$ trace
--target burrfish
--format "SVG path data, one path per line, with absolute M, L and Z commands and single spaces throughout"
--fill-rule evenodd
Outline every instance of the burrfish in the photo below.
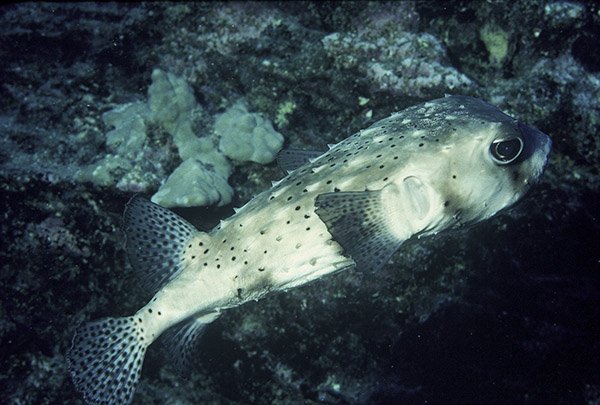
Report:
M 552 143 L 547 135 L 503 113 L 495 107 L 479 99 L 463 96 L 448 96 L 411 107 L 381 120 L 334 145 L 326 152 L 284 151 L 279 154 L 279 164 L 288 174 L 271 188 L 258 195 L 209 232 L 202 232 L 174 213 L 139 196 L 134 196 L 126 206 L 124 214 L 127 253 L 133 267 L 147 288 L 155 292 L 153 298 L 133 316 L 97 320 L 78 326 L 67 358 L 74 385 L 89 403 L 125 404 L 132 402 L 147 347 L 164 333 L 177 367 L 184 370 L 193 361 L 193 345 L 206 325 L 217 319 L 223 310 L 315 281 L 324 276 L 354 267 L 362 271 L 375 271 L 383 267 L 404 242 L 468 226 L 488 218 L 514 204 L 542 174 Z

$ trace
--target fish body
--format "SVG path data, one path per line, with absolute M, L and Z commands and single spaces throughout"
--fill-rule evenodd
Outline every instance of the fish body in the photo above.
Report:
M 361 270 L 379 270 L 405 241 L 473 224 L 486 219 L 516 202 L 541 175 L 552 143 L 546 135 L 521 123 L 481 100 L 463 96 L 451 96 L 411 107 L 380 121 L 333 146 L 325 153 L 286 151 L 280 154 L 280 165 L 290 171 L 286 177 L 253 199 L 209 233 L 202 232 L 175 214 L 138 196 L 132 198 L 124 213 L 128 257 L 148 289 L 156 292 L 151 301 L 134 315 L 126 318 L 107 318 L 81 325 L 77 330 L 68 359 L 74 383 L 89 403 L 130 403 L 134 393 L 146 348 L 161 334 L 165 334 L 176 364 L 182 370 L 189 366 L 192 350 L 204 327 L 217 318 L 222 310 L 317 280 L 323 276 L 356 266 Z

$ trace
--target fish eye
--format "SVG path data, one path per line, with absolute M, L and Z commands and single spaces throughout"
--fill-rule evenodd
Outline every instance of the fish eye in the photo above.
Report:
M 490 151 L 492 158 L 497 164 L 502 165 L 508 164 L 514 161 L 521 153 L 523 149 L 523 142 L 520 138 L 516 137 L 510 139 L 493 141 L 490 147 Z

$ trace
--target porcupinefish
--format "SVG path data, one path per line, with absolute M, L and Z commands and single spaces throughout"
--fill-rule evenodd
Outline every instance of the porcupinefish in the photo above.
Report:
M 75 385 L 89 403 L 130 403 L 133 397 L 147 347 L 164 332 L 177 366 L 182 369 L 189 365 L 194 344 L 206 325 L 217 319 L 223 310 L 316 280 L 324 276 L 356 266 L 360 270 L 379 270 L 405 241 L 463 227 L 486 219 L 515 203 L 542 174 L 551 145 L 549 136 L 512 118 L 486 102 L 466 96 L 450 96 L 414 106 L 390 116 L 334 145 L 325 153 L 286 151 L 279 153 L 279 164 L 290 173 L 270 189 L 261 193 L 208 233 L 202 232 L 175 214 L 136 195 L 127 204 L 124 215 L 124 229 L 127 237 L 126 250 L 133 267 L 148 288 L 156 293 L 149 303 L 132 316 L 97 320 L 78 326 L 68 357 L 68 365 Z

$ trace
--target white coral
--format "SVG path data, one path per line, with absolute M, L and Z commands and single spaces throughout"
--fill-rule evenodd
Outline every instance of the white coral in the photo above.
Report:
M 249 113 L 245 104 L 243 101 L 239 101 L 224 113 L 218 116 L 215 123 L 215 132 L 220 136 L 219 149 L 228 157 L 235 160 L 244 161 L 251 161 L 263 164 L 271 162 L 275 159 L 277 152 L 281 149 L 284 139 L 280 133 L 274 130 L 271 121 L 259 114 L 255 113 Z
M 233 195 L 233 190 L 227 183 L 226 179 L 216 173 L 201 161 L 193 158 L 186 160 L 180 165 L 175 170 L 168 178 L 151 200 L 156 203 L 166 207 L 181 206 L 202 206 L 216 204 L 220 206 L 230 203 Z

